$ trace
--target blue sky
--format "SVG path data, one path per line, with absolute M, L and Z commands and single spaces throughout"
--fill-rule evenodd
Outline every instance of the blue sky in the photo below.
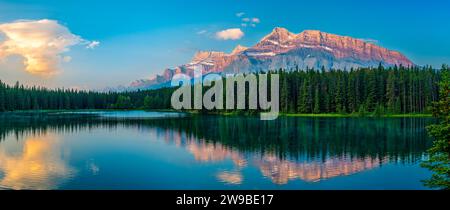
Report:
M 0 62 L 0 79 L 10 83 L 18 80 L 26 83 L 57 87 L 101 88 L 107 86 L 125 85 L 136 79 L 145 78 L 160 72 L 165 68 L 188 62 L 196 51 L 203 50 L 231 51 L 237 44 L 251 46 L 277 26 L 284 27 L 293 32 L 298 33 L 306 29 L 315 29 L 331 33 L 359 38 L 376 40 L 379 45 L 391 49 L 400 51 L 419 65 L 430 64 L 438 68 L 442 63 L 450 63 L 450 11 L 450 1 L 389 1 L 385 0 L 373 1 L 296 1 L 278 0 L 274 1 L 264 0 L 186 0 L 140 1 L 135 0 L 119 1 L 56 1 L 52 0 L 30 1 L 23 0 L 5 1 L 0 0 L 0 24 L 12 23 L 19 20 L 36 20 L 47 19 L 56 21 L 84 40 L 99 41 L 100 45 L 94 49 L 78 46 L 72 46 L 61 55 L 72 58 L 61 65 L 61 73 L 51 77 L 37 76 L 22 70 L 21 60 L 12 56 Z M 214 37 L 215 32 L 231 28 L 239 28 L 246 34 L 238 40 L 219 40 Z M 257 18 L 259 22 L 254 26 L 242 27 L 243 18 Z M 246 13 L 239 18 L 237 13 Z

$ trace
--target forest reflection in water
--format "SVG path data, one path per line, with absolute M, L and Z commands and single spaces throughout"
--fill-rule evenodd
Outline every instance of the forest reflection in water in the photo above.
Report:
M 215 180 L 191 180 L 183 176 L 184 172 L 176 165 L 183 164 L 183 159 L 175 159 L 171 164 L 163 165 L 166 169 L 178 174 L 165 174 L 164 172 L 142 171 L 142 173 L 158 173 L 162 176 L 194 182 L 198 188 L 244 185 L 262 188 L 268 185 L 259 185 L 256 176 L 260 176 L 276 185 L 289 185 L 291 181 L 300 180 L 307 183 L 316 183 L 336 177 L 342 177 L 377 168 L 387 164 L 395 164 L 397 170 L 403 170 L 403 166 L 415 166 L 423 159 L 430 142 L 424 129 L 433 120 L 422 118 L 389 119 L 349 118 L 280 118 L 274 121 L 261 121 L 257 118 L 246 117 L 198 116 L 153 119 L 113 118 L 90 115 L 67 114 L 63 115 L 33 114 L 10 115 L 0 115 L 0 186 L 15 189 L 41 189 L 80 188 L 84 171 L 90 171 L 89 179 L 96 180 L 93 175 L 100 174 L 102 168 L 108 168 L 109 173 L 141 173 L 139 170 L 126 172 L 114 169 L 114 163 L 99 165 L 79 152 L 72 151 L 74 143 L 81 148 L 89 145 L 94 154 L 107 149 L 108 140 L 118 134 L 113 131 L 130 131 L 120 142 L 114 142 L 126 150 L 126 145 L 141 137 L 129 135 L 137 132 L 152 140 L 136 143 L 138 147 L 151 147 L 155 141 L 180 148 L 194 159 L 196 165 L 231 161 L 233 167 L 216 166 L 213 173 L 203 176 L 214 176 Z M 101 140 L 101 143 L 89 141 L 77 142 L 88 135 Z M 72 156 L 85 160 L 83 165 L 70 164 Z M 194 172 L 200 178 L 211 170 L 196 168 Z M 172 185 L 168 188 L 183 188 L 182 184 L 175 185 L 167 180 L 161 180 L 161 184 Z M 136 183 L 125 183 L 116 187 L 121 189 L 134 188 Z M 145 184 L 146 188 L 166 188 L 152 182 Z M 145 167 L 149 163 L 135 161 L 139 168 Z M 97 186 L 103 190 L 115 182 Z M 158 162 L 161 157 L 151 156 L 152 162 Z M 260 173 L 249 172 L 248 168 L 254 168 Z M 126 157 L 133 163 L 133 157 Z M 150 150 L 157 152 L 157 148 Z

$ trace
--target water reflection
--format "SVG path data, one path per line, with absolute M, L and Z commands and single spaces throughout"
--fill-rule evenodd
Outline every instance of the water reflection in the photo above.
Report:
M 230 171 L 224 170 L 226 171 L 220 171 L 217 175 L 218 180 L 225 183 L 232 184 L 237 184 L 235 185 L 241 184 L 243 180 L 243 176 L 241 172 L 239 171 Z
M 22 151 L 15 153 L 8 152 L 5 147 L 0 147 L 0 171 L 2 171 L 4 175 L 0 179 L 0 186 L 6 186 L 12 189 L 54 189 L 60 184 L 63 179 L 68 179 L 74 174 L 75 170 L 72 168 L 62 159 L 63 153 L 60 148 L 59 140 L 51 135 L 46 135 L 43 137 L 26 137 L 22 146 Z
M 255 119 L 225 118 L 220 118 L 208 119 L 191 119 L 184 124 L 183 121 L 173 124 L 169 122 L 162 122 L 160 126 L 168 128 L 172 126 L 178 129 L 182 128 L 190 134 L 194 134 L 194 138 L 186 138 L 186 142 L 182 143 L 180 138 L 175 138 L 178 146 L 184 144 L 198 161 L 221 161 L 228 158 L 232 160 L 235 166 L 233 171 L 225 170 L 218 172 L 217 176 L 220 181 L 231 184 L 240 184 L 244 178 L 240 171 L 250 162 L 260 170 L 262 174 L 276 184 L 286 184 L 291 180 L 299 179 L 309 182 L 317 182 L 322 180 L 340 176 L 345 176 L 379 167 L 385 163 L 416 163 L 423 159 L 424 153 L 429 143 L 423 128 L 431 120 L 421 119 L 315 119 L 285 118 L 275 122 L 261 122 Z
M 387 158 L 381 159 L 378 157 L 349 157 L 345 155 L 338 157 L 327 157 L 323 160 L 319 159 L 295 160 L 291 160 L 280 158 L 270 152 L 264 154 L 252 153 L 246 155 L 234 149 L 225 147 L 219 143 L 207 143 L 203 141 L 198 142 L 189 138 L 185 148 L 200 162 L 216 162 L 231 159 L 234 165 L 234 171 L 226 170 L 218 172 L 217 176 L 220 181 L 231 184 L 239 184 L 244 180 L 241 170 L 247 166 L 249 161 L 253 165 L 259 168 L 263 176 L 269 178 L 273 183 L 280 184 L 287 184 L 289 180 L 300 179 L 309 182 L 315 182 L 333 177 L 350 175 L 358 172 L 378 167 L 387 162 Z M 180 145 L 180 143 L 175 144 Z
M 274 183 L 281 184 L 287 184 L 289 180 L 299 179 L 310 182 L 317 182 L 321 180 L 340 176 L 344 176 L 371 169 L 378 167 L 382 164 L 381 160 L 369 158 L 363 158 L 353 159 L 345 157 L 332 157 L 323 162 L 319 161 L 315 162 L 304 162 L 298 163 L 284 160 L 280 160 L 272 156 L 269 156 L 257 161 L 256 163 L 260 168 L 263 175 L 271 179 Z
M 90 178 L 98 176 L 103 167 L 91 159 L 85 160 L 84 167 L 70 166 L 70 148 L 61 146 L 67 142 L 66 134 L 76 134 L 82 131 L 90 131 L 89 135 L 108 136 L 120 128 L 135 130 L 139 133 L 150 134 L 146 138 L 169 145 L 174 145 L 191 155 L 198 164 L 212 164 L 231 161 L 232 167 L 217 167 L 213 175 L 218 183 L 233 186 L 241 185 L 254 178 L 254 174 L 245 171 L 249 168 L 256 168 L 262 177 L 277 185 L 287 185 L 290 181 L 299 180 L 306 182 L 318 182 L 336 177 L 346 176 L 377 168 L 385 164 L 413 165 L 424 158 L 424 152 L 430 143 L 423 128 L 432 121 L 428 119 L 336 119 L 284 118 L 274 121 L 261 121 L 257 118 L 227 117 L 211 116 L 144 120 L 131 118 L 107 118 L 95 116 L 30 114 L 31 115 L 0 115 L 0 186 L 16 189 L 53 189 L 58 188 L 76 178 L 80 170 L 88 171 Z M 154 141 L 147 141 L 139 147 L 151 147 Z M 110 173 L 127 173 L 110 170 Z M 170 173 L 165 176 L 176 176 Z

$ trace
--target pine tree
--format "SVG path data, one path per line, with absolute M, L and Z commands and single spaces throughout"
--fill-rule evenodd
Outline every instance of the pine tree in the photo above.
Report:
M 151 105 L 152 101 L 151 97 L 147 95 L 148 96 L 145 96 L 143 104 L 145 110 L 146 109 L 151 109 L 152 105 L 152 103 Z
M 433 115 L 438 118 L 440 122 L 437 124 L 427 127 L 428 132 L 433 138 L 433 146 L 429 150 L 429 159 L 423 162 L 422 166 L 425 167 L 434 172 L 432 176 L 429 180 L 425 180 L 425 185 L 431 187 L 431 188 L 450 189 L 450 69 L 444 65 L 441 70 L 442 79 L 439 85 L 440 87 L 440 100 L 434 103 L 433 110 Z
M 281 88 L 280 99 L 280 106 L 282 111 L 287 112 L 288 110 L 289 101 L 288 94 L 288 83 L 287 78 L 283 72 L 284 71 L 280 71 L 281 76 L 282 80 Z
M 377 105 L 377 93 L 376 76 L 374 71 L 372 70 L 370 70 L 368 74 L 367 88 L 367 92 L 366 107 L 368 111 L 374 111 Z
M 316 86 L 314 97 L 314 108 L 313 113 L 317 114 L 320 113 L 320 101 L 319 92 L 319 88 Z
M 308 113 L 312 112 L 310 110 L 311 105 L 310 100 L 311 97 L 309 93 L 310 93 L 309 88 L 310 90 L 309 79 L 307 78 L 306 77 L 303 81 L 301 90 L 299 107 L 299 112 L 302 113 Z
M 352 68 L 349 73 L 348 83 L 346 92 L 346 96 L 348 104 L 348 111 L 351 113 L 356 112 L 357 110 L 356 104 L 357 106 L 356 98 L 356 94 L 355 78 L 354 70 Z
M 398 102 L 396 92 L 396 78 L 395 73 L 394 71 L 390 71 L 387 80 L 387 91 L 386 95 L 387 101 L 387 108 L 389 113 L 395 113 L 397 108 L 396 107 L 396 106 Z
M 342 77 L 342 73 L 343 72 L 339 71 L 336 73 L 338 74 L 337 79 L 336 92 L 335 96 L 336 106 L 336 112 L 340 113 L 344 113 L 345 112 L 344 97 L 344 82 Z

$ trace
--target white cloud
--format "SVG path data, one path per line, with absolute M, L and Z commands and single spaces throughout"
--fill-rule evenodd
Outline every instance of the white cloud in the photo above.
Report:
M 252 18 L 252 20 L 250 20 L 254 23 L 260 23 L 260 19 L 258 18 L 254 18 L 256 17 Z
M 245 22 L 250 22 L 250 18 L 242 18 L 242 21 Z
M 90 41 L 92 42 L 88 42 L 86 45 L 86 48 L 89 49 L 94 49 L 100 45 L 100 42 L 98 41 Z
M 216 34 L 216 38 L 222 40 L 236 40 L 240 39 L 244 36 L 244 32 L 242 32 L 242 30 L 238 28 L 230 28 L 232 29 L 228 29 L 221 31 L 217 32 Z
M 207 33 L 207 30 L 201 30 L 196 33 L 199 35 L 201 35 Z
M 23 57 L 24 59 L 25 70 L 32 74 L 47 76 L 52 75 L 59 72 L 59 63 L 62 61 L 70 61 L 72 58 L 64 57 L 62 54 L 70 50 L 70 47 L 77 45 L 86 45 L 87 48 L 94 48 L 99 45 L 98 41 L 91 42 L 83 39 L 79 36 L 71 33 L 69 29 L 54 20 L 43 19 L 41 20 L 24 20 L 8 23 L 0 24 L 0 34 L 2 34 L 2 38 L 0 40 L 0 59 L 5 58 L 11 55 L 18 55 Z
M 240 13 L 236 13 L 236 15 L 237 17 L 241 17 L 245 15 L 245 13 L 243 12 L 238 12 Z
M 242 23 L 241 26 L 243 27 L 247 27 L 247 23 Z
M 253 23 L 249 25 L 252 27 L 256 27 L 256 24 Z

